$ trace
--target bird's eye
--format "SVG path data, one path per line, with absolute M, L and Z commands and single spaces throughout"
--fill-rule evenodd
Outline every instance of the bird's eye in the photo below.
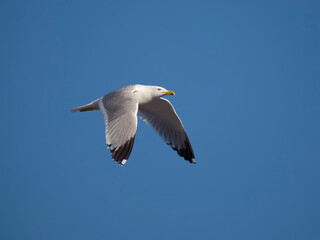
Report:
M 161 88 L 156 89 L 159 91 L 161 91 Z

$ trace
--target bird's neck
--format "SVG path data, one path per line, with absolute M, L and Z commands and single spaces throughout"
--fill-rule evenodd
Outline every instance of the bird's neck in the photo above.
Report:
M 147 91 L 146 86 L 137 85 L 135 89 L 133 91 L 134 96 L 136 97 L 139 103 L 139 104 L 143 104 L 151 102 L 153 99 L 154 101 L 154 97 L 151 91 Z

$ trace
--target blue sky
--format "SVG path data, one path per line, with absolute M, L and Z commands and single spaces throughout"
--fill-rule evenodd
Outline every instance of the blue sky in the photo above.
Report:
M 28 239 L 271 239 L 320 239 L 320 174 L 320 5 L 318 1 L 267 1 L 0 1 L 0 11 L 1 111 L 0 212 L 0 238 L 5 240 Z M 104 123 L 100 112 L 70 114 L 69 109 L 90 102 L 120 87 L 134 83 L 160 85 L 177 93 L 169 97 L 185 126 L 196 155 L 197 165 L 192 165 L 182 159 L 158 137 L 151 127 L 139 120 L 135 144 L 129 160 L 123 168 L 113 162 L 105 144 Z

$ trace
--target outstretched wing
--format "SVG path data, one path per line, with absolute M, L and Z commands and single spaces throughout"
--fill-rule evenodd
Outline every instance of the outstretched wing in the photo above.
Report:
M 194 154 L 189 140 L 185 130 L 181 121 L 176 113 L 174 108 L 168 100 L 163 98 L 160 98 L 146 104 L 139 104 L 138 116 L 153 127 L 155 131 L 159 134 L 162 139 L 176 151 L 177 151 L 179 155 L 183 157 L 191 163 L 196 163 Z
M 104 117 L 106 128 L 106 141 L 107 145 L 110 149 L 112 157 L 115 161 L 122 165 L 124 165 L 128 159 L 132 150 L 133 145 L 135 137 L 137 126 L 137 120 L 138 102 L 136 98 L 134 97 L 130 91 L 115 91 L 107 95 L 106 95 L 99 100 L 99 107 Z

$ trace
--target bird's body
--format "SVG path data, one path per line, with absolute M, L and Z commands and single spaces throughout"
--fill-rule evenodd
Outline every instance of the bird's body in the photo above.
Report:
M 165 89 L 161 87 L 141 85 L 136 84 L 123 87 L 112 92 L 86 105 L 77 108 L 71 109 L 71 112 L 84 111 L 100 110 L 104 117 L 106 128 L 106 142 L 111 151 L 112 157 L 119 164 L 124 165 L 129 158 L 134 142 L 137 125 L 137 116 L 138 116 L 153 127 L 158 133 L 162 139 L 183 157 L 191 163 L 196 163 L 193 151 L 189 139 L 179 118 L 170 102 L 161 97 L 165 95 L 174 95 L 174 92 Z

